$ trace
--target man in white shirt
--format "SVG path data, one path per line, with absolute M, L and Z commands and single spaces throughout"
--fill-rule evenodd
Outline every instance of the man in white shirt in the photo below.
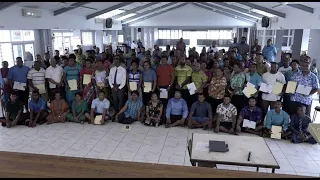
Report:
M 63 68 L 60 66 L 56 64 L 56 60 L 55 58 L 51 58 L 50 62 L 50 66 L 46 69 L 45 76 L 49 83 L 49 96 L 50 100 L 54 99 L 54 92 L 59 90 L 63 98 L 64 97 L 65 97 L 64 89 L 62 81 L 63 73 Z
M 283 64 L 284 65 L 277 70 L 282 73 L 283 74 L 284 74 L 288 71 L 292 70 L 292 67 L 288 64 L 290 63 L 288 58 L 284 57 L 282 61 Z
M 43 86 L 45 89 L 45 73 L 46 71 L 42 68 L 41 67 L 41 61 L 35 61 L 34 64 L 34 68 L 33 68 L 28 72 L 27 77 L 29 86 L 30 94 L 31 96 L 31 92 L 32 92 L 35 90 L 39 90 L 38 88 L 39 86 Z M 44 93 L 43 93 L 39 91 L 39 94 L 40 92 L 42 98 L 46 101 L 48 101 L 48 97 L 46 92 Z
M 273 85 L 277 82 L 284 84 L 286 84 L 285 76 L 280 72 L 277 71 L 278 67 L 278 64 L 274 62 L 271 63 L 271 68 L 270 72 L 267 72 L 262 75 L 262 79 L 263 83 L 265 83 L 271 86 L 275 86 Z M 278 94 L 278 95 L 270 93 L 263 93 L 262 96 L 262 109 L 265 116 L 268 111 L 268 108 L 273 109 L 274 107 L 274 102 L 279 101 L 282 94 L 283 93 Z
M 131 48 L 132 52 L 136 52 L 135 51 L 138 47 L 138 46 L 135 42 L 134 40 L 131 44 Z
M 105 121 L 108 120 L 109 116 L 108 115 L 108 111 L 110 106 L 110 102 L 109 100 L 105 98 L 105 94 L 104 91 L 100 91 L 98 97 L 92 101 L 91 108 L 90 116 L 91 124 L 94 124 L 99 123 L 94 121 L 96 116 L 97 116 L 101 115 L 101 119 L 99 121 L 100 124 L 104 124 Z
M 207 49 L 207 53 L 209 53 L 213 55 L 217 52 L 219 52 L 218 48 L 216 46 L 216 41 L 212 41 L 212 45 Z
M 117 54 L 114 58 L 113 62 L 115 66 L 110 69 L 109 78 L 109 84 L 112 90 L 112 100 L 115 109 L 116 115 L 124 105 L 125 97 L 125 93 L 126 77 L 127 77 L 126 72 L 127 74 L 126 69 L 121 66 L 120 65 L 120 59 L 118 55 Z

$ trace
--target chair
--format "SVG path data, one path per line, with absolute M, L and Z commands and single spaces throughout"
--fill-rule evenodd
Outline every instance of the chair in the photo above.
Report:
M 196 163 L 193 161 L 191 161 L 191 157 L 192 147 L 192 142 L 190 139 L 188 142 L 188 151 L 190 159 L 191 164 L 192 166 L 196 166 Z
M 315 109 L 313 116 L 312 122 L 314 122 L 316 120 L 317 112 L 320 112 L 320 106 L 316 106 Z

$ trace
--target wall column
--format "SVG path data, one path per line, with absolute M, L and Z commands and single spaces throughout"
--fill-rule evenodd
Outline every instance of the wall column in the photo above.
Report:
M 284 30 L 276 30 L 276 38 L 275 42 L 273 42 L 275 47 L 277 50 L 277 54 L 275 60 L 275 62 L 280 62 L 281 58 L 281 54 L 282 50 L 281 52 L 283 38 L 284 32 Z
M 292 58 L 295 59 L 300 59 L 301 50 L 302 42 L 303 33 L 303 29 L 295 29 L 294 32 L 293 43 L 291 48 L 292 52 Z
M 320 45 L 320 29 L 311 29 L 310 32 L 310 42 L 308 48 L 308 56 L 311 57 L 312 61 L 314 58 L 317 65 L 317 68 L 320 69 L 320 53 L 319 49 Z

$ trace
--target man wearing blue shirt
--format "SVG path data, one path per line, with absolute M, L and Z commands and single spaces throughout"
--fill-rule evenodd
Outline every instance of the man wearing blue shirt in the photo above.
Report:
M 188 114 L 188 109 L 187 104 L 185 100 L 181 98 L 181 91 L 177 90 L 176 90 L 173 98 L 170 99 L 167 106 L 166 113 L 166 123 L 165 127 L 167 128 L 176 126 L 181 125 L 179 126 L 184 126 L 185 120 L 187 118 Z
M 39 122 L 39 124 L 43 124 L 46 120 L 46 117 L 48 114 L 46 110 L 47 110 L 47 106 L 46 101 L 39 97 L 40 96 L 38 91 L 33 91 L 32 93 L 32 97 L 30 102 L 29 103 L 30 112 L 29 127 L 35 127 L 37 122 Z
M 23 102 L 26 107 L 27 111 L 28 109 L 28 103 L 29 91 L 27 85 L 27 75 L 30 69 L 29 67 L 23 65 L 23 62 L 21 57 L 17 57 L 16 60 L 17 65 L 14 66 L 9 69 L 8 77 L 8 81 L 10 85 L 13 90 L 17 90 L 17 92 L 19 99 Z M 26 83 L 26 86 L 23 88 L 26 90 L 18 90 L 13 88 L 15 82 L 22 83 Z
M 282 105 L 282 102 L 280 101 L 276 101 L 274 104 L 274 108 L 267 112 L 266 119 L 265 127 L 266 129 L 265 134 L 268 136 L 270 136 L 272 132 L 271 133 L 272 126 L 281 126 L 282 128 L 281 138 L 287 139 L 290 134 L 290 131 L 288 131 L 289 121 L 289 117 L 288 113 L 287 113 L 281 109 Z
M 110 106 L 110 102 L 109 100 L 105 98 L 105 93 L 104 91 L 100 91 L 97 98 L 93 100 L 91 106 L 91 110 L 90 114 L 91 124 L 94 124 L 95 117 L 99 115 L 101 115 L 102 116 L 100 122 L 100 124 L 104 124 L 105 120 L 109 119 L 108 110 Z
M 275 48 L 272 44 L 271 45 L 272 41 L 273 40 L 269 39 L 267 41 L 267 46 L 264 46 L 263 51 L 262 49 L 262 53 L 265 59 L 269 62 L 274 62 L 277 52 L 276 46 Z

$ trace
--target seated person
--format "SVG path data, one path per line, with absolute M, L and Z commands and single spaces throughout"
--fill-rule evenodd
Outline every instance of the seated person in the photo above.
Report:
M 157 127 L 158 127 L 162 116 L 163 110 L 163 105 L 161 101 L 161 100 L 158 99 L 158 97 L 157 93 L 153 92 L 151 96 L 151 101 L 148 102 L 146 108 L 146 116 L 145 125 L 151 125 Z
M 1 118 L 0 121 L 2 124 L 2 126 L 6 126 L 8 128 L 12 127 L 16 125 L 26 125 L 26 119 L 30 118 L 28 113 L 23 113 L 23 103 L 19 100 L 16 92 L 14 91 L 13 91 L 10 96 L 10 98 L 8 102 L 7 102 L 5 106 L 6 116 Z
M 90 115 L 86 112 L 88 112 L 88 106 L 86 101 L 82 99 L 82 93 L 77 92 L 75 95 L 75 100 L 72 104 L 71 112 L 69 112 L 66 116 L 67 120 L 74 122 L 83 124 L 86 118 L 90 119 Z
M 290 134 L 290 133 L 288 130 L 289 120 L 289 116 L 286 112 L 281 109 L 282 105 L 282 102 L 280 101 L 276 101 L 274 104 L 274 109 L 268 111 L 266 117 L 265 131 L 264 135 L 268 137 L 270 137 L 271 133 L 272 133 L 271 130 L 272 126 L 282 126 L 282 133 L 281 138 L 286 139 L 287 139 Z
M 220 131 L 227 133 L 233 134 L 236 124 L 237 111 L 236 107 L 232 104 L 229 102 L 231 102 L 231 98 L 230 95 L 226 94 L 223 99 L 223 103 L 222 103 L 217 106 L 216 114 L 217 112 L 217 118 L 215 132 L 217 133 Z
M 42 124 L 46 121 L 46 117 L 48 114 L 47 110 L 47 106 L 46 101 L 43 100 L 40 96 L 39 91 L 36 91 L 36 90 L 32 92 L 31 101 L 29 102 L 30 116 L 29 127 L 35 127 L 37 122 L 40 124 Z
M 104 124 L 106 119 L 107 121 L 109 117 L 108 114 L 108 110 L 110 106 L 110 102 L 109 100 L 105 98 L 105 93 L 104 91 L 100 91 L 97 98 L 92 101 L 91 108 L 90 116 L 91 124 L 92 124 L 96 123 L 94 121 L 96 116 L 102 116 L 100 120 L 100 124 Z
M 137 120 L 140 121 L 141 119 L 141 112 L 143 105 L 142 101 L 139 98 L 139 92 L 137 91 L 132 91 L 131 94 L 131 98 L 127 100 L 124 107 L 117 113 L 115 120 L 120 123 L 125 124 L 130 124 Z
M 54 100 L 52 100 L 50 104 L 50 108 L 51 112 L 50 113 L 47 117 L 47 124 L 57 123 L 60 122 L 64 123 L 66 120 L 66 116 L 68 112 L 68 106 L 65 100 L 63 99 L 61 99 L 61 95 L 59 91 L 56 91 L 55 93 Z
M 203 128 L 205 131 L 207 128 L 211 129 L 212 127 L 213 118 L 211 105 L 205 101 L 205 97 L 203 93 L 199 93 L 198 96 L 198 101 L 194 102 L 192 105 L 190 110 L 188 124 L 189 128 Z
M 290 128 L 292 133 L 291 136 L 291 142 L 294 143 L 300 143 L 307 142 L 311 144 L 315 144 L 317 143 L 310 133 L 307 128 L 308 128 L 309 123 L 311 123 L 311 119 L 306 114 L 305 116 L 306 108 L 306 107 L 302 105 L 298 107 L 297 112 L 297 113 L 292 115 L 291 117 Z
M 240 114 L 238 118 L 236 129 L 236 133 L 239 133 L 241 130 L 241 125 L 240 127 L 241 121 L 242 123 L 244 119 L 255 122 L 256 124 L 256 125 L 255 129 L 248 128 L 246 127 L 242 128 L 244 132 L 245 132 L 258 135 L 262 135 L 261 132 L 263 129 L 263 119 L 262 110 L 258 107 L 256 105 L 256 100 L 254 97 L 250 97 L 248 103 L 249 105 L 244 107 L 240 112 Z
M 168 103 L 166 111 L 166 118 L 167 118 L 165 127 L 167 128 L 176 126 L 181 125 L 179 126 L 184 126 L 185 120 L 187 118 L 188 114 L 188 109 L 187 104 L 185 100 L 181 98 L 181 91 L 179 90 L 175 90 L 175 92 L 174 97 L 169 100 Z

